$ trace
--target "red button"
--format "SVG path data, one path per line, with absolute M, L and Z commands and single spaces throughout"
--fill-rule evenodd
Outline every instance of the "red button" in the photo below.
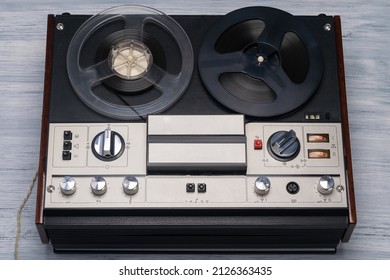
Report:
M 255 139 L 254 142 L 254 149 L 257 150 L 262 149 L 262 140 L 258 139 Z

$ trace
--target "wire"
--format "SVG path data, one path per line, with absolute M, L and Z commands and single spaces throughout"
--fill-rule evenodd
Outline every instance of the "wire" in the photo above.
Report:
M 14 254 L 15 259 L 18 260 L 19 258 L 19 243 L 21 235 L 21 217 L 22 211 L 24 207 L 32 193 L 35 183 L 36 180 L 38 175 L 38 171 L 35 171 L 35 173 L 32 178 L 28 191 L 23 201 L 18 209 L 17 216 L 17 229 L 15 241 Z

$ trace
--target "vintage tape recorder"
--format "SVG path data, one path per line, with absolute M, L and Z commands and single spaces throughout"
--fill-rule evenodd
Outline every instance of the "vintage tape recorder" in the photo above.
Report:
M 246 7 L 223 15 L 166 15 L 151 8 L 139 6 L 121 6 L 112 8 L 94 16 L 62 14 L 48 16 L 47 48 L 36 222 L 42 242 L 51 242 L 55 251 L 309 251 L 334 252 L 340 241 L 348 241 L 356 223 L 356 219 L 343 61 L 340 16 L 294 16 L 281 10 L 267 7 Z

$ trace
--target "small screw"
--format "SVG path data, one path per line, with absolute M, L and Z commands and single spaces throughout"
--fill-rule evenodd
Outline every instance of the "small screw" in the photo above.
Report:
M 55 188 L 53 185 L 49 185 L 47 188 L 47 192 L 51 193 L 54 192 Z
M 339 192 L 343 192 L 344 191 L 344 187 L 340 185 L 336 187 L 336 190 Z
M 324 30 L 326 31 L 330 31 L 331 29 L 331 24 L 328 23 L 324 25 Z
M 64 30 L 64 24 L 62 23 L 58 23 L 56 26 L 57 30 L 61 30 L 60 31 Z

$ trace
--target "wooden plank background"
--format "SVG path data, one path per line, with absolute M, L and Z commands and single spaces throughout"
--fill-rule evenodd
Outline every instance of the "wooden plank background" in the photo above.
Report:
M 205 255 L 179 254 L 54 254 L 50 244 L 41 244 L 34 223 L 36 192 L 30 197 L 22 216 L 22 230 L 19 254 L 21 259 L 157 259 L 161 258 L 188 259 L 228 258 L 253 259 L 389 259 L 390 255 L 390 154 L 389 150 L 390 132 L 389 96 L 390 92 L 390 2 L 386 0 L 367 1 L 363 0 L 253 1 L 236 1 L 208 0 L 185 1 L 181 0 L 167 1 L 138 0 L 128 1 L 98 1 L 73 0 L 63 1 L 51 0 L 31 1 L 1 0 L 0 5 L 0 183 L 0 259 L 13 259 L 17 210 L 25 195 L 32 176 L 37 168 L 38 161 L 44 68 L 46 25 L 47 14 L 69 12 L 73 14 L 95 14 L 114 5 L 133 3 L 150 6 L 169 14 L 224 14 L 240 7 L 258 5 L 276 7 L 297 15 L 316 15 L 322 13 L 341 16 L 342 24 L 347 88 L 358 216 L 358 224 L 350 242 L 340 245 L 336 255 L 267 255 L 263 254 L 223 255 L 209 254 Z

